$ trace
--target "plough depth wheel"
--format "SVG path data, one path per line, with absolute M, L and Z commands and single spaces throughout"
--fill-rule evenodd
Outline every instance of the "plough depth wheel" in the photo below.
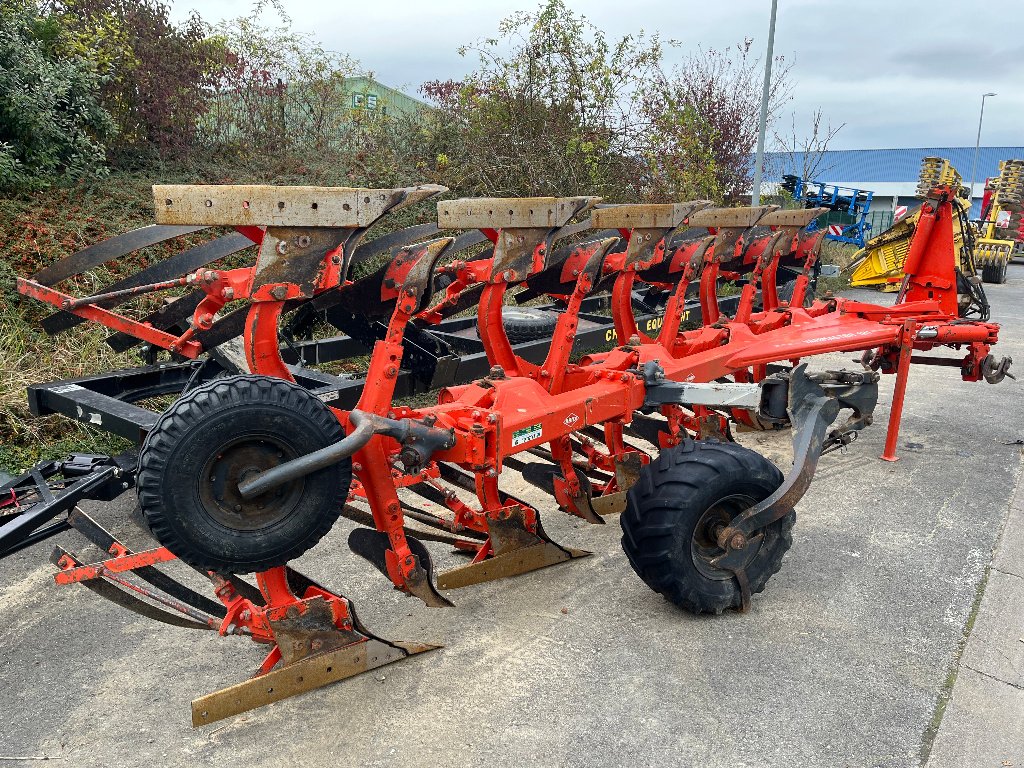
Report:
M 248 500 L 238 492 L 238 483 L 253 475 L 341 440 L 345 435 L 333 411 L 305 389 L 284 380 L 248 375 L 220 379 L 201 386 L 178 400 L 164 413 L 149 434 L 141 452 L 137 484 L 142 512 L 153 535 L 179 558 L 200 569 L 228 573 L 248 573 L 283 565 L 313 547 L 330 529 L 342 511 L 351 481 L 351 463 L 347 459 Z
M 729 607 L 741 607 L 741 590 L 734 573 L 711 563 L 724 552 L 717 544 L 718 534 L 734 516 L 771 495 L 784 482 L 782 472 L 762 455 L 736 444 L 687 440 L 683 444 L 662 451 L 658 459 L 641 469 L 640 478 L 627 495 L 626 508 L 621 518 L 623 548 L 633 569 L 647 585 L 677 605 L 695 613 L 720 613 Z M 762 591 L 770 577 L 780 569 L 782 560 L 792 543 L 791 531 L 795 523 L 795 510 L 758 532 L 761 538 L 752 537 L 744 553 L 743 567 L 751 594 Z

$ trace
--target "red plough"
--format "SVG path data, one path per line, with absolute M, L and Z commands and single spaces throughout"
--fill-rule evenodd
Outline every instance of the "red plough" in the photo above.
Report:
M 789 549 L 795 506 L 809 486 L 821 453 L 846 445 L 872 420 L 880 372 L 897 375 L 884 458 L 893 459 L 910 363 L 954 364 L 966 381 L 999 381 L 1010 365 L 991 356 L 999 326 L 967 318 L 953 265 L 949 188 L 933 189 L 907 264 L 907 279 L 894 307 L 839 299 L 812 302 L 808 288 L 821 238 L 803 229 L 819 212 L 715 208 L 708 202 L 596 207 L 596 198 L 469 199 L 438 202 L 436 227 L 384 237 L 376 251 L 359 242 L 368 227 L 390 212 L 443 191 L 429 187 L 395 190 L 247 187 L 155 187 L 157 218 L 163 227 L 229 226 L 260 247 L 253 266 L 222 270 L 203 264 L 182 275 L 154 269 L 157 278 L 78 299 L 52 287 L 71 272 L 57 264 L 47 280 L 19 280 L 19 291 L 57 306 L 63 318 L 85 318 L 183 357 L 195 357 L 241 335 L 245 372 L 194 387 L 171 405 L 149 431 L 139 458 L 136 486 L 145 523 L 161 547 L 134 554 L 79 511 L 68 522 L 112 555 L 106 562 L 85 566 L 66 550 L 55 553 L 59 583 L 79 583 L 166 623 L 246 636 L 271 648 L 255 678 L 193 702 L 193 724 L 200 725 L 427 650 L 433 646 L 382 641 L 360 625 L 349 600 L 299 574 L 288 564 L 320 541 L 342 515 L 363 523 L 349 535 L 349 545 L 400 590 L 435 608 L 452 605 L 445 592 L 588 555 L 554 542 L 541 527 L 541 510 L 499 487 L 502 473 L 512 471 L 549 492 L 560 509 L 597 525 L 620 511 L 624 549 L 634 570 L 653 589 L 689 611 L 747 610 Z M 331 408 L 300 385 L 282 355 L 282 330 L 303 314 L 325 316 L 354 337 L 375 338 L 361 395 L 352 409 Z M 430 329 L 473 306 L 490 373 L 471 382 L 443 387 L 432 406 L 413 406 L 395 396 L 402 365 L 428 342 Z M 544 360 L 532 362 L 519 354 L 504 331 L 502 312 L 513 289 L 519 298 L 552 297 L 562 307 Z M 785 476 L 761 455 L 730 440 L 732 424 L 763 429 L 793 427 L 794 465 Z M 573 350 L 586 300 L 608 291 L 617 348 L 581 355 Z M 113 308 L 134 296 L 170 286 L 191 287 L 194 293 L 139 321 Z M 836 351 L 864 351 L 863 370 L 808 373 L 805 358 Z M 178 558 L 210 580 L 214 601 L 171 579 L 156 567 Z M 666 296 L 662 317 L 639 328 L 635 295 L 643 285 Z M 471 562 L 436 575 L 426 541 L 445 542 Z M 750 275 L 731 318 L 721 308 L 717 291 L 722 278 Z M 692 287 L 699 294 L 703 326 L 685 330 L 685 300 Z M 372 256 L 385 258 L 375 271 L 357 280 L 351 275 Z M 793 283 L 778 291 L 780 264 L 798 272 Z M 956 359 L 917 356 L 937 348 L 960 350 Z M 638 436 L 662 449 L 656 458 L 635 444 Z M 175 328 L 166 315 L 192 318 L 187 329 Z M 409 498 L 427 500 L 442 512 L 420 510 Z M 452 258 L 471 245 L 482 249 L 472 257 Z M 255 573 L 255 588 L 239 575 Z

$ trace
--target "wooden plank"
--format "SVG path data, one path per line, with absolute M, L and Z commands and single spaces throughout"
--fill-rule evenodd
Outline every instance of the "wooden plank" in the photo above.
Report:
M 709 208 L 694 213 L 690 218 L 690 227 L 739 227 L 744 228 L 754 226 L 765 214 L 777 210 L 780 206 L 759 206 L 757 207 L 725 208 Z
M 438 202 L 438 226 L 444 229 L 550 228 L 563 226 L 575 215 L 594 206 L 601 199 L 597 197 L 575 197 L 569 198 L 535 197 L 531 198 L 468 198 Z
M 694 212 L 712 206 L 712 201 L 703 200 L 677 203 L 657 204 L 628 204 L 603 207 L 594 211 L 591 218 L 595 229 L 667 228 L 674 228 L 683 224 Z
M 250 185 L 154 185 L 153 190 L 156 221 L 166 224 L 200 224 L 214 226 L 296 226 L 346 228 L 367 227 L 389 210 L 416 202 L 444 191 L 444 187 L 430 185 L 401 189 L 372 189 L 329 187 Z
M 828 208 L 806 208 L 802 209 L 779 210 L 768 213 L 757 221 L 758 226 L 799 227 L 805 227 L 817 217 L 827 212 Z

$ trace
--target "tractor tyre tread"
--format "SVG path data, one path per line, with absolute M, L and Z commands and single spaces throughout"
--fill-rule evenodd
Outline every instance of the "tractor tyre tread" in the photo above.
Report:
M 981 274 L 983 282 L 991 284 L 1001 284 L 1006 283 L 1008 266 L 1006 262 L 982 265 Z
M 329 532 L 344 508 L 351 480 L 351 463 L 349 459 L 304 477 L 303 500 L 297 513 L 268 527 L 245 531 L 218 526 L 203 518 L 202 506 L 193 493 L 197 479 L 182 466 L 204 451 L 214 452 L 233 428 L 244 430 L 251 421 L 242 417 L 244 407 L 260 409 L 266 418 L 288 422 L 294 429 L 295 449 L 304 454 L 344 438 L 344 432 L 333 412 L 310 392 L 287 380 L 255 375 L 236 375 L 207 382 L 179 399 L 162 414 L 147 437 L 141 450 L 136 485 L 144 522 L 155 539 L 183 561 L 200 570 L 224 573 L 251 573 L 283 565 L 309 550 Z
M 649 587 L 673 603 L 692 613 L 718 613 L 740 605 L 740 591 L 734 579 L 712 580 L 699 571 L 691 558 L 690 544 L 698 519 L 719 500 L 739 490 L 755 503 L 770 495 L 782 484 L 782 471 L 760 454 L 734 443 L 687 440 L 682 444 L 662 451 L 656 460 L 644 467 L 637 482 L 628 493 L 626 507 L 620 518 L 623 549 L 632 568 Z M 791 510 L 786 516 L 764 529 L 764 543 L 746 570 L 752 594 L 761 592 L 770 578 L 781 569 L 782 560 L 792 543 L 792 531 L 797 516 Z
M 790 302 L 794 294 L 796 286 L 796 279 L 792 279 L 777 287 L 777 299 L 781 302 Z M 814 293 L 811 285 L 808 285 L 804 297 L 803 308 L 809 308 L 813 305 L 814 299 Z
M 557 316 L 552 312 L 533 309 L 529 307 L 522 308 L 504 308 L 502 315 L 502 322 L 510 344 L 516 344 L 551 338 L 557 323 Z

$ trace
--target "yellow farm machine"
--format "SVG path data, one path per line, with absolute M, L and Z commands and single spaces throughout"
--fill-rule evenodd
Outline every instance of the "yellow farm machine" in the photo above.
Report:
M 1021 214 L 1024 197 L 1024 160 L 1009 160 L 1001 163 L 1001 174 L 987 183 L 980 222 L 969 221 L 970 203 L 960 175 L 947 159 L 926 156 L 923 161 L 917 192 L 917 197 L 924 197 L 936 182 L 940 182 L 960 191 L 952 202 L 954 209 L 953 239 L 962 294 L 967 295 L 979 281 L 998 284 L 1005 282 L 1008 264 L 1015 249 L 1015 237 L 1001 235 L 1001 231 L 1016 233 L 1022 227 Z M 889 229 L 870 239 L 851 261 L 851 285 L 855 287 L 874 287 L 884 291 L 899 291 L 905 277 L 904 268 L 913 237 L 920 223 L 922 204 L 894 222 Z

